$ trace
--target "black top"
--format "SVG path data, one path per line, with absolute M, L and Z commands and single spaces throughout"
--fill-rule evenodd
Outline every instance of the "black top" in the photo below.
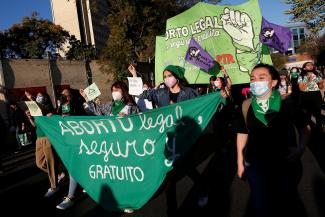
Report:
M 256 166 L 270 166 L 281 165 L 288 161 L 287 157 L 290 153 L 290 148 L 297 147 L 297 143 L 295 126 L 299 133 L 308 123 L 304 113 L 295 107 L 290 97 L 282 100 L 280 110 L 272 120 L 268 126 L 264 125 L 261 121 L 256 118 L 253 111 L 252 106 L 250 106 L 247 115 L 247 128 L 241 111 L 237 125 L 237 133 L 249 134 L 247 144 L 245 148 L 245 161 Z
M 171 102 L 176 103 L 177 102 L 177 98 L 178 98 L 179 93 L 180 92 L 176 93 L 169 92 L 169 97 Z

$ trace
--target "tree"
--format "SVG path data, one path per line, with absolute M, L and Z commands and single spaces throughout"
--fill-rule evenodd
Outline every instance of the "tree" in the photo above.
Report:
M 325 7 L 324 0 L 286 0 L 285 3 L 291 5 L 291 9 L 286 11 L 286 14 L 291 14 L 292 16 L 291 20 L 295 22 L 301 22 L 306 23 L 307 27 L 312 33 L 316 33 L 321 30 L 325 27 Z
M 127 76 L 127 67 L 130 62 L 137 61 L 143 61 L 154 58 L 155 48 L 155 37 L 158 35 L 163 35 L 165 32 L 166 24 L 166 20 L 182 12 L 199 1 L 195 0 L 188 1 L 182 0 L 122 0 L 108 0 L 109 7 L 108 12 L 107 22 L 110 32 L 106 49 L 104 49 L 101 60 L 109 69 L 115 79 L 120 79 L 123 77 Z M 212 1 L 215 3 L 220 1 Z
M 88 61 L 92 59 L 96 59 L 97 58 L 96 51 L 95 47 L 92 45 L 85 45 L 73 35 L 71 36 L 70 36 L 68 41 L 69 47 L 68 45 L 69 50 L 66 53 L 66 59 L 71 60 L 81 60 Z
M 313 59 L 317 64 L 321 65 L 325 65 L 325 58 L 324 60 L 325 52 L 325 34 L 321 35 L 323 36 L 314 35 L 310 35 L 306 40 L 299 48 L 300 51 L 308 53 Z
M 285 64 L 287 61 L 287 56 L 280 53 L 272 53 L 271 56 L 274 67 L 278 69 L 279 70 L 283 68 L 284 68 Z
M 25 58 L 42 58 L 47 52 L 54 53 L 65 43 L 69 36 L 69 33 L 60 26 L 54 24 L 48 20 L 42 19 L 39 18 L 37 13 L 34 11 L 31 17 L 24 17 L 21 23 L 15 24 L 9 29 L 4 31 L 3 35 L 5 39 L 5 44 L 1 46 L 2 50 L 4 52 L 5 56 Z

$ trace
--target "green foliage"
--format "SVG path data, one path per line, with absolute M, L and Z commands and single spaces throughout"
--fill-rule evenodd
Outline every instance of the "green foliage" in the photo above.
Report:
M 127 76 L 127 70 L 128 64 L 134 61 L 145 61 L 154 58 L 155 50 L 155 36 L 165 34 L 166 24 L 167 19 L 180 13 L 199 1 L 195 0 L 188 1 L 182 0 L 115 0 L 107 0 L 109 5 L 107 21 L 110 32 L 106 48 L 103 52 L 101 59 L 104 65 L 109 65 L 109 72 L 113 74 L 114 79 L 117 80 Z M 220 2 L 218 1 L 213 1 L 213 3 Z
M 272 53 L 271 56 L 273 64 L 274 67 L 280 70 L 280 69 L 284 68 L 285 64 L 287 61 L 287 56 L 283 54 L 279 53 Z
M 321 30 L 325 27 L 325 4 L 324 0 L 286 0 L 285 3 L 291 5 L 290 10 L 286 11 L 286 14 L 291 14 L 292 16 L 291 20 L 295 22 L 301 22 L 306 23 L 307 27 L 312 33 L 316 33 Z
M 66 59 L 71 60 L 83 60 L 87 61 L 92 59 L 96 59 L 97 58 L 96 51 L 95 47 L 92 45 L 85 45 L 73 35 L 71 36 L 70 36 L 68 41 L 69 47 L 68 45 L 69 50 L 66 53 Z
M 299 51 L 300 49 L 302 53 L 303 52 L 308 53 L 314 60 L 317 64 L 321 65 L 325 65 L 325 58 L 324 60 L 325 52 L 325 34 L 321 35 L 323 36 L 311 35 L 309 37 L 305 39 L 307 40 L 299 47 Z
M 42 58 L 48 52 L 53 53 L 62 46 L 69 37 L 69 33 L 60 26 L 54 24 L 48 20 L 38 18 L 38 14 L 34 12 L 31 17 L 24 17 L 21 23 L 15 24 L 10 28 L 2 33 L 2 36 L 5 40 L 1 44 L 2 53 L 6 56 L 10 57 L 31 58 Z

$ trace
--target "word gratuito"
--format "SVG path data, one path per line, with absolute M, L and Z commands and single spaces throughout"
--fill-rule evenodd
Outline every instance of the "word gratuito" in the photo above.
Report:
M 144 179 L 144 174 L 143 170 L 139 167 L 138 166 L 134 167 L 130 166 L 119 166 L 121 167 L 114 165 L 91 165 L 89 168 L 89 176 L 93 179 L 105 179 L 109 178 L 111 180 L 115 180 L 126 181 L 135 182 L 133 181 L 142 182 Z

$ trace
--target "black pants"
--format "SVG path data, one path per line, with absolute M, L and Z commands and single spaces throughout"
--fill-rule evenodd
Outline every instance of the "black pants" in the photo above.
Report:
M 316 119 L 316 127 L 321 128 L 322 124 L 321 108 L 322 102 L 322 96 L 320 91 L 311 91 L 307 92 L 301 92 L 300 97 L 300 104 L 302 109 L 306 110 L 306 113 L 309 121 L 311 119 L 311 115 L 314 115 Z

